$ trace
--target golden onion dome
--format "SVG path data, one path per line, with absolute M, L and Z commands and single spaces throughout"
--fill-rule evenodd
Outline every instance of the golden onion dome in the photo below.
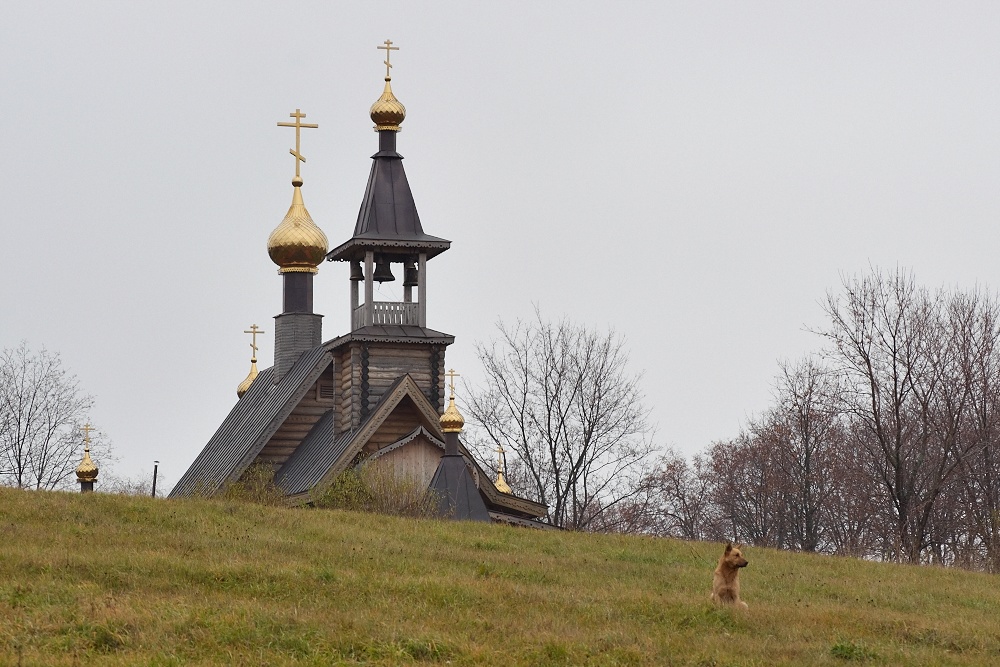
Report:
M 404 106 L 393 94 L 390 83 L 391 79 L 388 75 L 385 79 L 385 88 L 380 98 L 370 107 L 370 116 L 375 125 L 375 131 L 385 130 L 400 131 L 399 125 L 405 119 L 406 111 Z
M 441 428 L 444 433 L 452 432 L 457 433 L 461 432 L 464 426 L 464 419 L 456 407 L 454 399 L 454 395 L 452 395 L 447 408 L 441 416 L 439 421 Z
M 89 446 L 85 447 L 83 459 L 76 469 L 76 475 L 79 482 L 94 482 L 98 476 L 99 469 L 90 457 Z
M 238 385 L 237 392 L 238 398 L 242 398 L 243 396 L 249 389 L 258 374 L 258 370 L 256 364 L 256 359 L 251 360 L 251 368 L 247 377 Z
M 315 224 L 304 205 L 301 193 L 302 180 L 297 176 L 292 182 L 294 187 L 292 204 L 281 223 L 270 234 L 267 245 L 270 258 L 279 266 L 279 273 L 299 272 L 318 273 L 317 268 L 324 259 L 328 249 L 328 239 L 321 229 Z
M 512 494 L 512 490 L 506 481 L 502 470 L 498 470 L 496 479 L 494 484 L 498 491 L 508 494 Z

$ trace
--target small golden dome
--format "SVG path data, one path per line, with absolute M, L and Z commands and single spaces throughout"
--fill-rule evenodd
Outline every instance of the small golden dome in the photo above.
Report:
M 241 398 L 249 389 L 258 374 L 258 371 L 255 358 L 251 363 L 251 368 L 247 377 L 238 385 L 237 392 L 238 398 Z
M 499 492 L 508 494 L 512 494 L 512 490 L 509 486 L 505 479 L 504 474 L 502 470 L 498 470 L 497 475 L 495 482 L 495 486 Z
M 393 94 L 390 83 L 391 79 L 388 75 L 385 79 L 385 88 L 380 98 L 370 107 L 370 116 L 375 125 L 375 131 L 387 130 L 400 131 L 399 125 L 405 119 L 406 111 L 404 106 Z
M 294 187 L 292 204 L 281 223 L 270 234 L 267 245 L 270 258 L 279 266 L 279 273 L 298 272 L 318 273 L 318 267 L 324 259 L 328 249 L 328 239 L 321 229 L 315 224 L 304 205 L 301 193 L 302 179 L 297 177 L 292 182 Z
M 90 457 L 89 446 L 86 446 L 83 459 L 76 469 L 76 475 L 79 482 L 94 482 L 98 476 L 99 469 Z
M 464 426 L 464 419 L 456 406 L 454 400 L 454 395 L 452 395 L 447 408 L 440 418 L 439 422 L 443 432 L 447 433 L 452 432 L 457 433 L 461 432 Z

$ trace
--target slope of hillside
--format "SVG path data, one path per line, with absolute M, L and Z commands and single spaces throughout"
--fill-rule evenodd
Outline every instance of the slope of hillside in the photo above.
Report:
M 646 538 L 564 533 L 203 500 L 170 501 L 93 494 L 39 493 L 0 489 L 0 665 L 326 665 L 439 663 L 457 665 L 982 665 L 1000 658 L 1000 597 L 994 577 L 967 572 L 877 564 L 748 548 L 750 565 L 741 575 L 749 612 L 714 609 L 707 598 L 719 545 Z

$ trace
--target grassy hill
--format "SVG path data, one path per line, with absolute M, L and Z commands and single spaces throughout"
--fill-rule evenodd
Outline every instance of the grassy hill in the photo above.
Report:
M 750 566 L 741 575 L 749 612 L 715 609 L 708 600 L 711 576 L 721 545 L 648 538 L 590 535 L 407 519 L 324 510 L 272 508 L 224 501 L 171 501 L 92 494 L 38 493 L 0 489 L 0 665 L 387 665 L 429 663 L 460 665 L 984 665 L 1000 659 L 1000 597 L 995 576 L 749 549 Z

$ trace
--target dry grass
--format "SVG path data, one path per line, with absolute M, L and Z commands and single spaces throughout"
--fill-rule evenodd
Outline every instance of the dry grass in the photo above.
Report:
M 149 499 L 96 494 L 38 493 L 0 489 L 0 665 L 262 665 L 329 665 L 437 663 L 459 665 L 983 665 L 1000 657 L 997 579 L 986 575 L 748 549 L 749 566 L 741 575 L 749 613 L 713 609 L 707 598 L 719 545 L 647 538 L 561 533 L 322 510 L 293 509 L 230 501 Z

